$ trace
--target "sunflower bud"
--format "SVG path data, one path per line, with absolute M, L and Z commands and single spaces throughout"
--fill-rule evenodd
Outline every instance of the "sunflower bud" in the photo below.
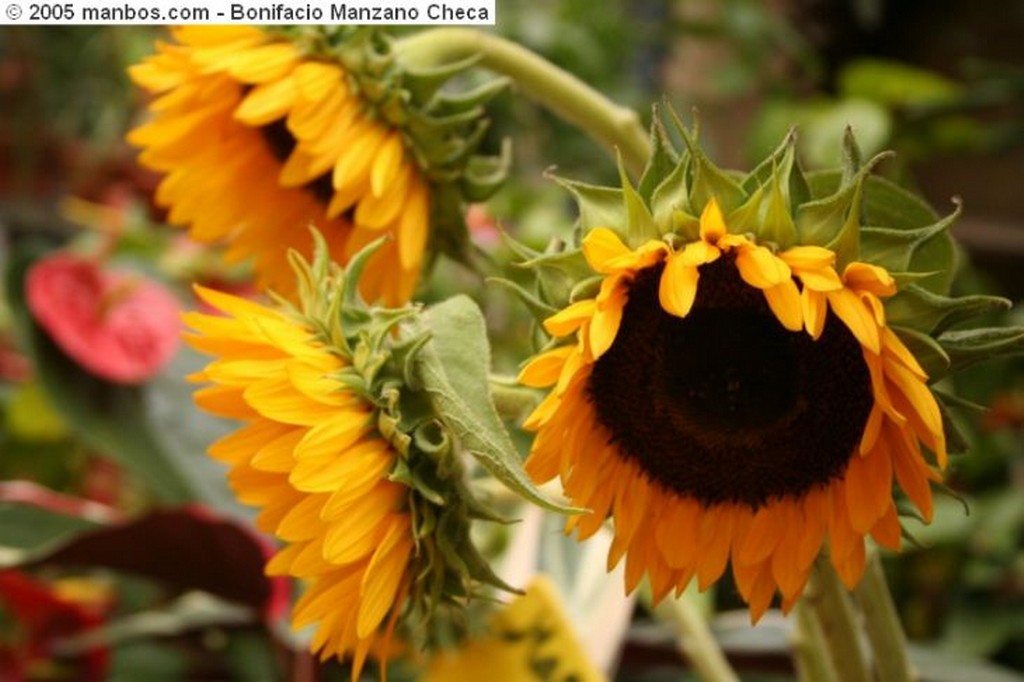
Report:
M 756 621 L 778 591 L 787 610 L 801 594 L 815 558 L 828 542 L 829 558 L 848 587 L 857 584 L 865 566 L 865 536 L 894 551 L 902 542 L 894 481 L 926 520 L 932 518 L 932 484 L 941 481 L 953 435 L 945 406 L 930 384 L 986 354 L 981 338 L 993 339 L 994 354 L 1019 350 L 1021 334 L 992 330 L 949 331 L 950 325 L 1008 302 L 990 297 L 948 297 L 955 252 L 947 228 L 959 211 L 941 220 L 920 199 L 869 173 L 882 156 L 861 165 L 852 136 L 847 137 L 844 169 L 804 174 L 795 157 L 793 135 L 748 175 L 721 170 L 710 161 L 691 133 L 672 115 L 686 148 L 675 151 L 658 121 L 652 131 L 654 154 L 637 187 L 622 174 L 621 187 L 597 187 L 560 179 L 579 202 L 578 244 L 526 259 L 538 274 L 536 291 L 521 291 L 551 341 L 521 371 L 520 382 L 550 391 L 523 426 L 537 433 L 525 468 L 537 482 L 560 477 L 570 502 L 593 511 L 568 520 L 581 539 L 591 536 L 611 515 L 616 529 L 608 566 L 625 559 L 627 592 L 647 574 L 656 601 L 696 578 L 702 590 L 718 580 L 728 566 Z
M 185 321 L 196 333 L 188 338 L 193 347 L 217 358 L 192 379 L 213 384 L 194 394 L 200 408 L 245 424 L 210 447 L 210 455 L 230 465 L 229 481 L 241 501 L 261 508 L 257 524 L 284 544 L 267 566 L 267 573 L 301 578 L 307 586 L 293 613 L 294 627 L 316 624 L 311 647 L 323 657 L 353 655 L 355 680 L 369 651 L 378 643 L 384 652 L 395 628 L 401 626 L 405 637 L 428 644 L 461 623 L 467 603 L 488 588 L 510 589 L 492 571 L 469 537 L 473 519 L 500 519 L 472 491 L 465 454 L 477 455 L 493 474 L 539 499 L 528 480 L 516 484 L 510 452 L 501 452 L 486 413 L 494 411 L 488 394 L 466 407 L 460 381 L 479 384 L 472 361 L 452 370 L 447 358 L 455 352 L 445 338 L 445 328 L 472 337 L 470 327 L 483 322 L 458 300 L 424 311 L 412 306 L 394 309 L 365 306 L 356 291 L 379 242 L 356 254 L 345 271 L 329 260 L 326 244 L 317 237 L 316 259 L 310 264 L 292 251 L 291 259 L 298 277 L 296 305 L 281 299 L 274 307 L 198 287 L 199 296 L 225 316 L 186 313 Z
M 128 140 L 142 148 L 141 163 L 166 174 L 156 194 L 157 202 L 170 209 L 169 222 L 190 225 L 192 237 L 205 242 L 230 242 L 226 257 L 232 261 L 252 259 L 260 285 L 290 296 L 293 280 L 285 256 L 289 248 L 311 258 L 310 224 L 324 235 L 334 259 L 346 264 L 363 246 L 384 234 L 391 238 L 368 263 L 361 285 L 365 299 L 396 306 L 411 299 L 429 248 L 445 249 L 459 257 L 467 241 L 462 216 L 462 201 L 477 201 L 493 193 L 504 179 L 507 158 L 486 158 L 476 155 L 487 124 L 482 105 L 505 85 L 498 79 L 466 93 L 439 92 L 442 85 L 469 66 L 469 62 L 420 73 L 397 62 L 387 36 L 370 28 L 306 27 L 273 31 L 249 27 L 191 26 L 173 30 L 174 44 L 158 44 L 157 53 L 129 70 L 134 81 L 158 97 L 149 105 L 154 118 L 130 133 Z

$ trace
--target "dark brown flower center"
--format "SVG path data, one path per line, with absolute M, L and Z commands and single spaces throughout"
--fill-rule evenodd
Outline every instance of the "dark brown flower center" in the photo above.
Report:
M 731 256 L 701 267 L 697 298 L 690 314 L 682 319 L 669 315 L 660 306 L 657 293 L 662 266 L 641 271 L 631 285 L 621 324 L 613 346 L 594 364 L 587 388 L 599 422 L 607 428 L 624 456 L 634 459 L 649 476 L 670 489 L 709 505 L 733 501 L 756 509 L 772 499 L 795 498 L 842 475 L 859 442 L 873 401 L 870 378 L 859 344 L 842 322 L 829 313 L 822 336 L 815 342 L 805 332 L 791 332 L 782 327 L 768 307 L 762 292 L 742 282 Z

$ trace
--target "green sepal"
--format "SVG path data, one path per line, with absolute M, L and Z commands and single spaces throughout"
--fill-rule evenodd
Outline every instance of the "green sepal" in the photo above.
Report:
M 462 178 L 458 181 L 464 200 L 471 202 L 481 202 L 491 197 L 505 182 L 512 163 L 512 148 L 510 140 L 506 139 L 502 142 L 500 154 L 496 156 L 473 156 L 467 161 Z
M 625 168 L 620 154 L 618 158 L 618 165 L 622 189 L 623 201 L 626 217 L 626 244 L 634 249 L 649 241 L 660 239 L 660 233 L 648 206 L 632 184 Z
M 861 224 L 861 205 L 864 194 L 863 186 L 874 166 L 892 154 L 880 153 L 861 168 L 847 181 L 842 181 L 838 189 L 831 195 L 805 203 L 796 209 L 795 221 L 800 244 L 823 246 L 837 252 L 837 261 L 840 266 L 855 259 L 859 250 L 859 232 Z
M 510 79 L 503 77 L 490 79 L 471 89 L 461 92 L 441 92 L 432 100 L 429 110 L 434 115 L 443 116 L 454 113 L 473 111 L 479 114 L 483 113 L 482 107 L 495 97 L 508 90 L 511 83 Z
M 936 294 L 918 285 L 911 284 L 901 290 L 893 297 L 887 300 L 885 306 L 887 317 L 891 324 L 911 328 L 924 333 L 936 334 L 962 321 L 981 314 L 1009 309 L 1011 305 L 1007 299 L 992 296 L 976 295 L 954 298 Z
M 495 574 L 489 563 L 480 553 L 467 534 L 447 532 L 449 526 L 464 523 L 465 510 L 453 511 L 446 510 L 441 512 L 436 537 L 443 540 L 438 543 L 438 548 L 446 566 L 454 567 L 458 573 L 467 575 L 480 582 L 494 586 L 513 594 L 523 594 L 521 590 L 510 585 Z
M 966 411 L 978 416 L 985 414 L 989 411 L 989 407 L 948 392 L 933 386 L 931 389 L 934 394 L 949 407 Z
M 673 123 L 683 140 L 689 153 L 692 176 L 692 181 L 689 197 L 692 211 L 699 214 L 713 197 L 717 200 L 724 214 L 728 213 L 743 203 L 747 196 L 740 184 L 733 176 L 714 165 L 696 142 L 697 130 L 696 122 L 693 134 L 689 131 L 672 108 L 668 108 Z
M 579 212 L 578 225 L 584 234 L 597 227 L 605 227 L 617 232 L 625 239 L 626 235 L 622 227 L 625 223 L 624 206 L 624 193 L 622 189 L 592 185 L 571 180 L 554 175 L 549 175 L 553 180 L 573 194 L 576 200 Z
M 770 182 L 770 191 L 766 203 L 763 217 L 760 222 L 760 229 L 755 231 L 759 241 L 773 243 L 781 249 L 788 248 L 796 243 L 797 232 L 788 200 L 784 193 L 779 171 L 772 175 Z
M 753 189 L 747 201 L 726 215 L 726 223 L 733 232 L 741 234 L 756 234 L 761 227 L 763 210 L 767 202 L 765 195 L 764 186 L 759 185 Z M 694 238 L 695 240 L 699 235 L 699 222 Z
M 783 196 L 789 208 L 808 202 L 811 198 L 810 190 L 796 154 L 797 133 L 795 129 L 791 129 L 784 140 L 774 152 L 747 175 L 742 184 L 743 190 L 749 195 L 768 184 L 773 177 L 785 178 L 785 182 L 781 185 Z
M 569 298 L 570 302 L 574 302 L 586 299 L 594 298 L 598 295 L 604 276 L 600 275 L 596 275 L 580 281 L 576 285 L 572 290 Z
M 656 106 L 653 112 L 650 132 L 651 156 L 644 170 L 637 187 L 637 191 L 647 205 L 653 210 L 654 206 L 653 199 L 656 189 L 662 185 L 664 180 L 679 166 L 679 157 L 668 140 Z
M 558 310 L 571 300 L 571 293 L 577 282 L 593 275 L 580 249 L 566 250 L 556 250 L 560 245 L 552 244 L 553 250 L 522 262 L 516 263 L 517 267 L 533 270 L 537 279 L 540 298 Z
M 967 453 L 970 449 L 971 444 L 970 439 L 959 425 L 955 417 L 946 403 L 940 396 L 937 402 L 942 420 L 943 430 L 946 437 L 946 449 L 948 454 L 953 455 L 958 455 Z
M 934 338 L 924 333 L 910 328 L 892 325 L 892 329 L 915 357 L 928 376 L 930 382 L 934 382 L 948 373 L 950 366 L 950 359 L 945 351 Z
M 421 319 L 432 332 L 431 341 L 424 346 L 417 364 L 420 381 L 440 417 L 458 438 L 460 445 L 497 479 L 522 497 L 544 508 L 561 513 L 577 513 L 582 510 L 564 506 L 549 500 L 539 491 L 523 470 L 519 456 L 493 404 L 488 381 L 490 351 L 483 317 L 475 303 L 467 297 L 459 295 L 428 309 Z
M 546 319 L 557 313 L 558 310 L 542 301 L 533 294 L 525 289 L 517 283 L 505 278 L 488 278 L 486 282 L 496 284 L 512 292 L 525 306 L 531 315 L 538 323 L 542 323 Z
M 688 242 L 699 239 L 699 220 L 693 213 L 690 207 L 687 179 L 689 164 L 689 157 L 682 157 L 654 190 L 651 199 L 652 214 L 660 234 L 675 233 Z
M 431 100 L 446 83 L 456 76 L 470 69 L 480 61 L 480 55 L 472 55 L 463 59 L 448 62 L 427 68 L 419 66 L 407 66 L 404 72 L 403 87 L 409 92 L 410 98 L 414 101 L 426 102 Z
M 870 262 L 885 268 L 891 272 L 902 272 L 922 269 L 925 264 L 920 262 L 914 267 L 915 255 L 931 241 L 941 236 L 961 214 L 961 204 L 957 202 L 954 212 L 936 223 L 924 227 L 912 229 L 902 229 L 866 227 L 861 230 L 861 242 L 863 251 Z
M 1024 355 L 1024 327 L 992 327 L 963 330 L 948 331 L 938 336 L 937 341 L 950 357 L 951 371 L 958 371 L 979 362 L 1000 358 Z

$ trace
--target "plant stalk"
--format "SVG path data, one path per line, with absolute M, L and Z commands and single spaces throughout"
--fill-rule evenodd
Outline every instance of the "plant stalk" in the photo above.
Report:
M 908 655 L 906 639 L 887 585 L 879 556 L 877 551 L 871 551 L 863 578 L 854 592 L 865 618 L 868 638 L 872 646 L 879 682 L 911 682 L 916 679 Z
M 852 601 L 840 579 L 826 556 L 820 556 L 815 563 L 805 600 L 813 610 L 819 624 L 838 682 L 871 682 L 871 676 L 861 643 L 861 638 Z
M 676 632 L 678 647 L 704 682 L 739 682 L 739 677 L 731 667 L 711 633 L 706 620 L 685 593 L 681 598 L 664 600 L 656 610 L 656 614 L 671 625 Z
M 799 601 L 795 608 L 796 623 L 792 643 L 798 682 L 837 682 L 837 676 L 829 655 L 821 625 L 806 601 Z
M 395 49 L 400 59 L 411 66 L 440 65 L 478 56 L 480 66 L 510 77 L 525 94 L 567 121 L 584 130 L 596 140 L 611 150 L 618 150 L 626 167 L 636 176 L 641 173 L 651 154 L 648 137 L 635 111 L 615 103 L 576 77 L 522 46 L 492 34 L 469 28 L 447 27 L 426 30 L 395 42 Z

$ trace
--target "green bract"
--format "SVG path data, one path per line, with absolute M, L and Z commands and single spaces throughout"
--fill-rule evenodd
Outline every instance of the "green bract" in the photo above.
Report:
M 470 598 L 485 596 L 480 585 L 515 591 L 496 576 L 469 537 L 473 520 L 506 521 L 477 496 L 468 479 L 467 454 L 476 459 L 489 473 L 525 499 L 555 511 L 573 511 L 547 500 L 523 473 L 520 460 L 494 408 L 488 382 L 490 354 L 482 315 L 472 300 L 460 296 L 428 309 L 410 305 L 395 309 L 367 306 L 358 295 L 357 286 L 364 265 L 383 240 L 368 245 L 343 269 L 330 261 L 326 245 L 319 233 L 314 233 L 318 248 L 311 264 L 292 252 L 292 264 L 298 274 L 300 306 L 293 306 L 283 299 L 278 302 L 337 353 L 352 362 L 333 378 L 377 408 L 377 430 L 399 455 L 389 478 L 410 488 L 409 505 L 417 548 L 410 601 L 423 618 L 406 621 L 431 624 L 442 607 L 447 615 L 441 628 L 425 627 L 423 634 L 430 640 L 461 622 L 460 611 Z
M 887 152 L 863 162 L 851 130 L 844 137 L 842 167 L 805 173 L 796 158 L 796 132 L 791 132 L 772 154 L 749 173 L 724 170 L 715 165 L 698 145 L 696 131 L 689 130 L 671 111 L 672 128 L 684 142 L 677 150 L 657 115 L 651 130 L 652 156 L 635 187 L 622 169 L 620 187 L 602 187 L 556 177 L 574 196 L 580 211 L 573 245 L 553 244 L 544 254 L 514 243 L 522 265 L 536 272 L 536 287 L 532 292 L 508 282 L 539 322 L 575 301 L 595 296 L 602 277 L 588 269 L 579 245 L 590 231 L 601 226 L 615 231 L 632 250 L 651 240 L 665 240 L 677 247 L 699 239 L 699 216 L 713 196 L 722 208 L 729 230 L 779 252 L 801 244 L 825 247 L 836 253 L 838 272 L 854 260 L 884 267 L 900 285 L 896 295 L 884 300 L 887 322 L 919 359 L 933 383 L 977 361 L 1024 352 L 1024 328 L 974 327 L 969 322 L 984 313 L 1008 309 L 1009 300 L 990 296 L 955 296 L 950 292 L 957 265 L 957 250 L 948 229 L 961 212 L 958 199 L 951 214 L 941 218 L 924 200 L 872 172 Z
M 312 56 L 340 63 L 349 76 L 349 84 L 366 104 L 366 115 L 376 117 L 402 132 L 418 165 L 431 185 L 431 223 L 434 234 L 433 249 L 466 262 L 468 242 L 463 217 L 463 203 L 484 201 L 501 187 L 506 178 L 511 159 L 511 146 L 505 143 L 498 156 L 479 154 L 481 143 L 489 126 L 484 105 L 509 86 L 506 78 L 494 78 L 461 92 L 445 86 L 476 64 L 477 59 L 471 58 L 440 66 L 421 68 L 401 61 L 395 53 L 393 37 L 373 27 L 323 26 L 277 29 L 280 33 Z

